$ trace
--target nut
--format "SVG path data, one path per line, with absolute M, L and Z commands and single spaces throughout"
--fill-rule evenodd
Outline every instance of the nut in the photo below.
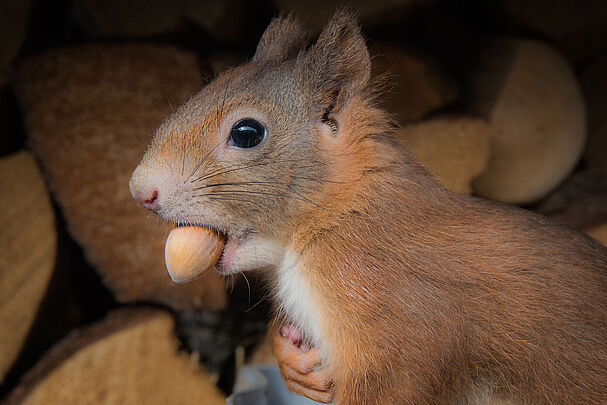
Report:
M 214 267 L 222 253 L 224 246 L 224 238 L 217 233 L 207 228 L 196 226 L 185 226 L 173 229 L 167 238 L 165 246 L 165 263 L 169 274 L 174 282 L 179 283 L 184 283 L 196 279 L 206 271 Z

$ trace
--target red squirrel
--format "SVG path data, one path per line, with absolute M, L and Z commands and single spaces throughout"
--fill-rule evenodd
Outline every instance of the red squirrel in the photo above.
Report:
M 162 218 L 178 225 L 199 225 L 215 230 L 226 239 L 216 270 L 225 275 L 252 270 L 265 273 L 278 316 L 316 352 L 333 379 L 335 404 L 607 404 L 607 249 L 591 238 L 531 212 L 447 191 L 393 138 L 389 116 L 376 106 L 369 53 L 356 21 L 348 12 L 338 11 L 313 44 L 306 48 L 306 36 L 293 17 L 276 18 L 267 28 L 251 61 L 221 74 L 172 115 L 160 127 L 129 183 L 133 196 Z

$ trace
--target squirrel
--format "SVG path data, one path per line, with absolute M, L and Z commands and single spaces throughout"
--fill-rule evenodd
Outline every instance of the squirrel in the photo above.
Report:
M 371 79 L 369 53 L 355 17 L 343 9 L 335 14 L 312 45 L 307 46 L 307 36 L 293 17 L 274 18 L 262 36 L 252 60 L 219 75 L 162 123 L 130 181 L 132 195 L 161 218 L 179 225 L 198 225 L 217 231 L 226 241 L 215 270 L 224 275 L 253 270 L 265 275 L 278 317 L 291 338 L 314 348 L 334 384 L 332 393 L 336 404 L 607 404 L 607 249 L 588 236 L 523 209 L 453 193 L 441 186 L 393 137 L 390 117 L 376 106 L 377 92 Z

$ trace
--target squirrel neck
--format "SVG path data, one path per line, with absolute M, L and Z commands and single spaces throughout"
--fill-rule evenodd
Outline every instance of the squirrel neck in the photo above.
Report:
M 338 180 L 327 184 L 323 198 L 317 200 L 319 204 L 297 218 L 293 227 L 291 243 L 296 252 L 303 250 L 308 243 L 318 238 L 322 238 L 325 233 L 339 231 L 340 225 L 353 215 L 368 215 L 370 226 L 375 226 L 373 212 L 382 211 L 386 205 L 397 206 L 402 210 L 393 214 L 402 215 L 404 211 L 413 221 L 415 217 L 426 218 L 428 210 L 440 213 L 442 206 L 452 200 L 453 195 L 435 180 L 425 168 L 418 163 L 411 153 L 402 148 L 390 132 L 365 136 L 354 146 L 356 152 L 348 151 L 344 152 L 345 157 L 337 156 L 331 157 Z

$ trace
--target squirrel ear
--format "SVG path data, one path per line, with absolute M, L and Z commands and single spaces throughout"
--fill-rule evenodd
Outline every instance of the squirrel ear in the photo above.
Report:
M 321 33 L 316 43 L 307 52 L 305 58 L 299 62 L 303 72 L 311 83 L 314 91 L 320 96 L 323 108 L 338 108 L 347 100 L 348 96 L 365 87 L 369 80 L 371 73 L 371 63 L 367 47 L 356 20 L 351 13 L 341 10 L 336 13 Z
M 285 17 L 279 17 L 272 20 L 259 41 L 253 61 L 282 61 L 296 57 L 300 50 L 305 47 L 307 39 L 305 33 L 296 19 L 290 15 Z

